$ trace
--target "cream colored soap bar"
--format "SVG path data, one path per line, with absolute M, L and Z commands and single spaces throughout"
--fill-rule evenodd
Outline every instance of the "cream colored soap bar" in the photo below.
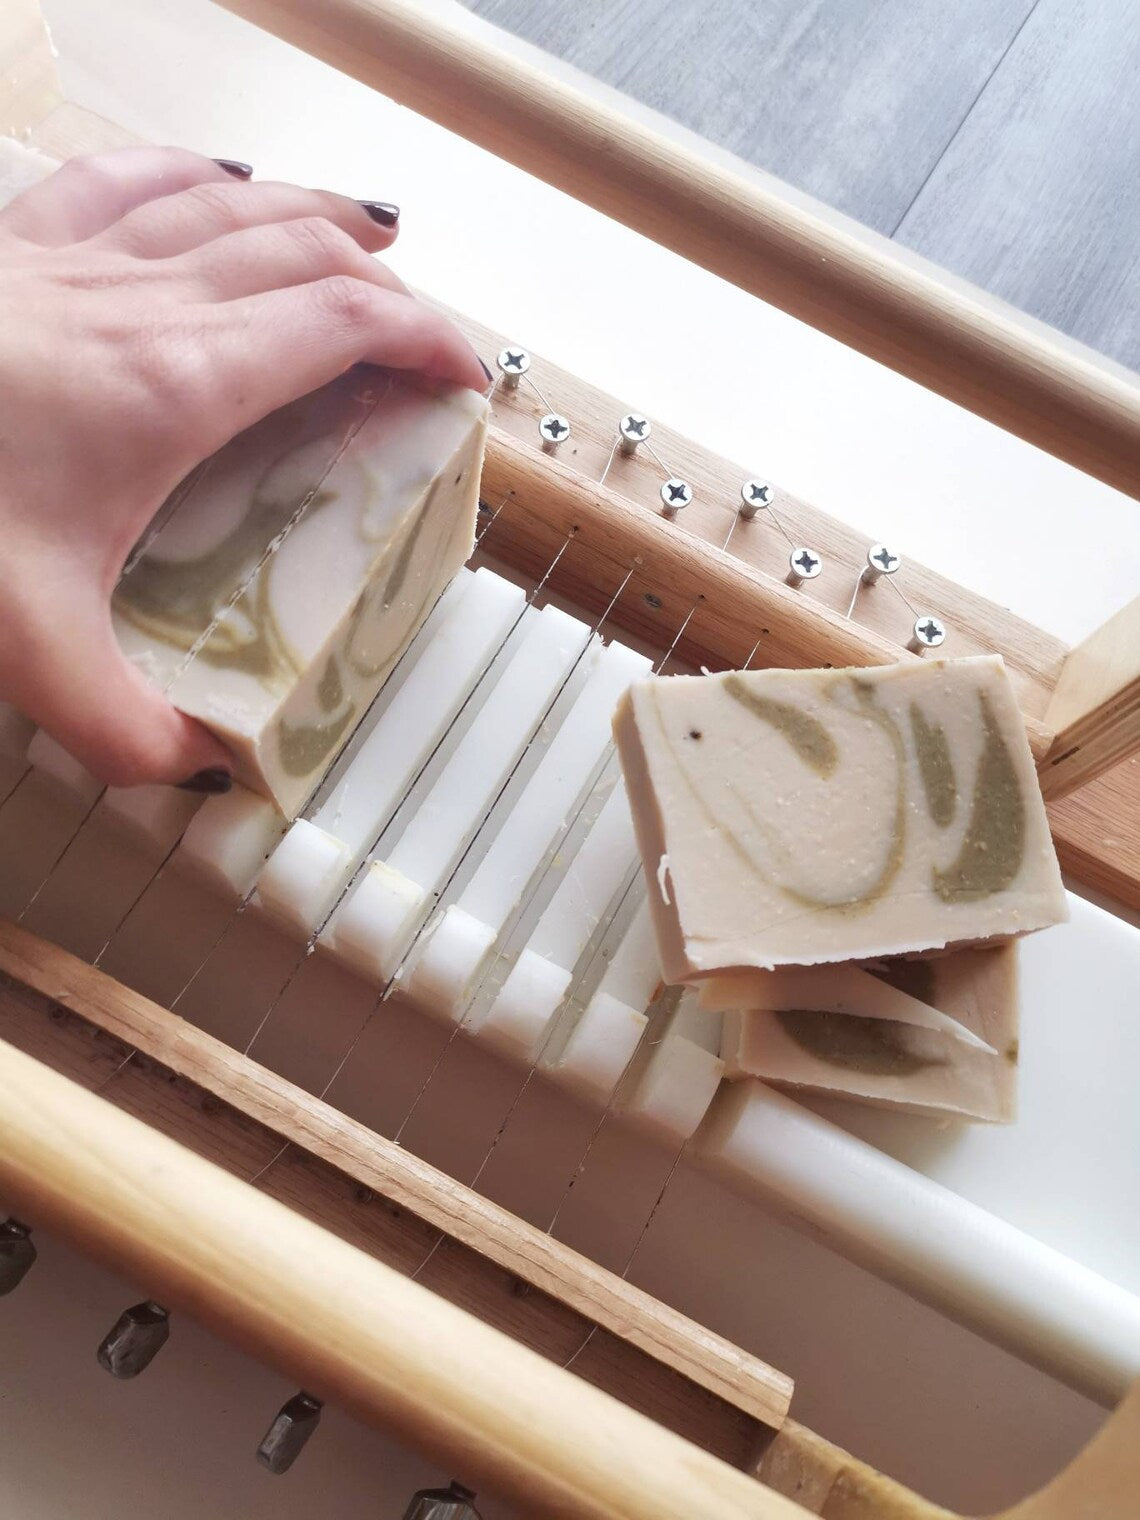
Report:
M 1018 1047 L 1018 975 L 1016 942 L 991 947 L 960 950 L 937 957 L 893 963 L 879 970 L 897 989 L 951 1017 L 976 1038 L 970 1045 L 950 1034 L 911 1023 L 856 1016 L 804 1006 L 776 1011 L 736 1011 L 725 1014 L 722 1053 L 729 1078 L 756 1077 L 782 1088 L 850 1097 L 864 1103 L 994 1122 L 1011 1122 L 1016 1114 Z
M 121 581 L 114 598 L 115 630 L 126 652 L 181 710 L 205 722 L 234 752 L 239 781 L 268 797 L 290 819 L 298 812 L 472 546 L 487 410 L 485 399 L 461 387 L 430 394 L 405 376 L 361 367 L 244 432 L 185 482 L 156 519 L 157 527 Z
M 725 969 L 869 959 L 1026 932 L 1065 919 L 1066 902 L 1022 720 L 1000 657 L 981 657 L 852 670 L 734 672 L 716 676 L 656 678 L 635 684 L 617 710 L 614 725 L 650 892 L 664 978 L 673 984 Z
M 900 986 L 886 974 L 848 963 L 788 967 L 773 971 L 737 970 L 714 974 L 699 980 L 699 1006 L 706 1011 L 744 1011 L 776 1012 L 807 1009 L 833 1014 L 908 1024 L 935 1030 L 976 1045 L 984 1043 L 956 1019 Z M 909 962 L 888 963 L 905 967 Z

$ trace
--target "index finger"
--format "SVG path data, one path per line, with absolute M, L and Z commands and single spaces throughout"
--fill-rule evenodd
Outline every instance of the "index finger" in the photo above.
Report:
M 211 159 L 181 148 L 141 146 L 72 158 L 47 178 L 18 196 L 0 212 L 0 226 L 14 235 L 44 246 L 58 246 L 80 242 L 103 231 L 129 212 L 150 201 L 206 183 L 232 182 L 230 175 Z

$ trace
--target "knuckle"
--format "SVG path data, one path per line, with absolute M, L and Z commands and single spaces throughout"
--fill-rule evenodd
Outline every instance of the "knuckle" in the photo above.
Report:
M 60 180 L 69 182 L 73 180 L 87 188 L 94 188 L 117 186 L 121 180 L 120 165 L 113 153 L 102 152 L 77 156 L 65 162 L 57 172 Z
M 348 275 L 341 274 L 332 276 L 319 282 L 314 288 L 325 314 L 333 320 L 348 327 L 361 327 L 371 322 L 374 312 L 374 292 L 371 286 L 360 280 Z
M 220 231 L 236 230 L 242 224 L 232 183 L 209 181 L 192 186 L 182 193 L 185 202 L 204 223 Z
M 348 264 L 351 256 L 352 241 L 340 228 L 323 216 L 309 216 L 283 225 L 287 236 L 291 237 L 304 256 L 310 258 L 320 267 L 341 270 Z

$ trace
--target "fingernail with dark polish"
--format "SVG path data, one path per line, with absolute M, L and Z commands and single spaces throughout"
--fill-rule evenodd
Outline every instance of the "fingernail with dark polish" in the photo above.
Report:
M 398 224 L 400 212 L 399 207 L 389 203 L 366 201 L 360 201 L 359 203 L 372 220 L 383 227 L 392 228 Z
M 479 357 L 479 362 L 489 384 L 493 381 L 493 376 L 491 370 L 483 360 Z
M 249 164 L 239 161 L 218 158 L 213 161 L 226 172 L 235 178 L 241 180 L 248 180 L 252 177 L 253 169 Z
M 176 785 L 182 790 L 207 794 L 219 794 L 229 792 L 233 783 L 233 777 L 228 771 L 220 767 L 203 769 L 185 781 Z

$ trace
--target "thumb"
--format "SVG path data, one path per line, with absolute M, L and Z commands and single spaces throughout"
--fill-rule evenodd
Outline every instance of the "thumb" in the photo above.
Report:
M 189 784 L 194 790 L 228 790 L 234 762 L 224 745 L 199 723 L 180 713 L 124 656 L 114 636 L 109 607 L 97 601 L 82 601 L 45 626 L 30 629 L 19 672 L 9 672 L 16 704 L 55 739 L 96 778 L 111 786 L 129 786 L 147 783 Z

